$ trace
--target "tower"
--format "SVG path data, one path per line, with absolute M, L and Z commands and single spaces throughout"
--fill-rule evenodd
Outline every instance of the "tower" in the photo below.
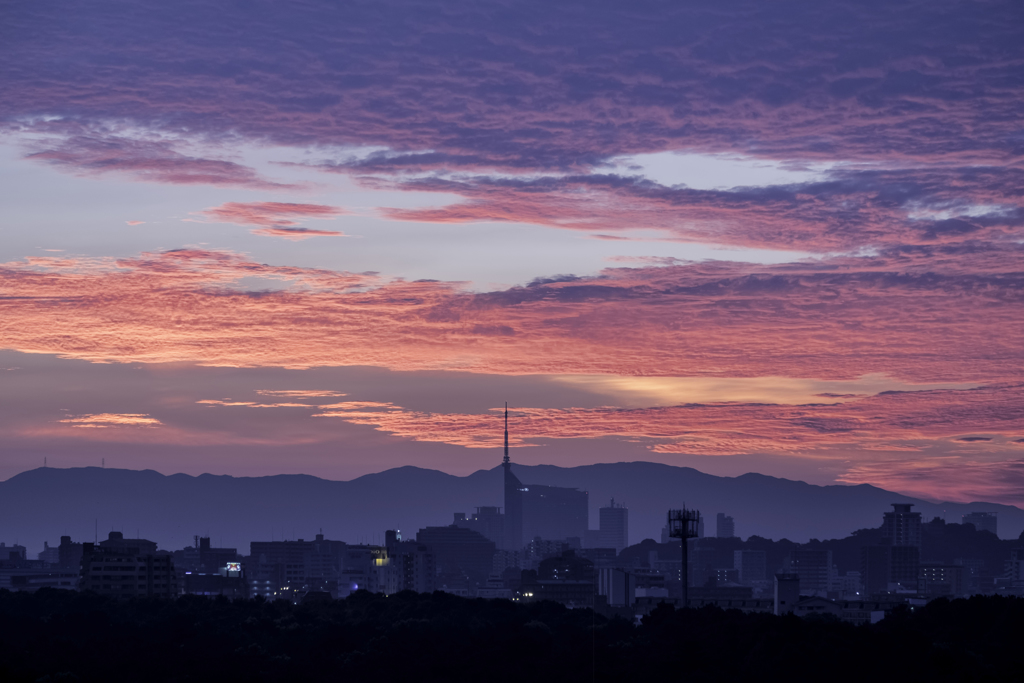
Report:
M 684 507 L 680 510 L 669 510 L 667 523 L 670 538 L 677 538 L 681 539 L 682 561 L 681 570 L 682 598 L 682 607 L 688 607 L 688 539 L 698 537 L 698 527 L 701 517 L 698 510 L 691 510 Z
M 504 455 L 502 463 L 504 470 L 504 497 L 505 517 L 503 550 L 518 551 L 523 547 L 522 531 L 523 515 L 523 505 L 522 482 L 512 473 L 509 453 L 508 430 L 508 410 L 506 401 L 504 416 L 505 425 L 504 438 Z

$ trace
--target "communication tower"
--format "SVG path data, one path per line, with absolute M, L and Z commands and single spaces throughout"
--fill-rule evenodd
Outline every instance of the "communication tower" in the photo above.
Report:
M 690 510 L 684 507 L 679 510 L 669 510 L 668 519 L 669 537 L 681 539 L 682 555 L 682 566 L 681 570 L 682 588 L 682 607 L 688 606 L 688 539 L 697 537 L 700 514 L 698 510 Z

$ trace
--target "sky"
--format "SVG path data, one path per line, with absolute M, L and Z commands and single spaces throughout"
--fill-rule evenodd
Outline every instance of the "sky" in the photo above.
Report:
M 299 472 L 341 480 L 408 464 L 462 475 L 500 463 L 503 405 L 508 401 L 514 462 L 563 466 L 647 459 L 732 476 L 752 471 L 816 483 L 869 484 L 929 499 L 1024 504 L 1024 6 L 1012 0 L 964 1 L 508 2 L 130 2 L 4 2 L 0 44 L 0 480 L 45 464 L 252 476 Z

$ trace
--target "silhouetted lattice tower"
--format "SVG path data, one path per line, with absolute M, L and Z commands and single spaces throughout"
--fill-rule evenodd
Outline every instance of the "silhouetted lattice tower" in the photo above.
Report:
M 681 570 L 682 588 L 682 607 L 688 606 L 688 546 L 687 539 L 698 537 L 698 527 L 700 519 L 700 513 L 696 510 L 689 510 L 684 507 L 680 510 L 669 510 L 668 519 L 669 537 L 681 539 L 682 553 L 682 566 Z

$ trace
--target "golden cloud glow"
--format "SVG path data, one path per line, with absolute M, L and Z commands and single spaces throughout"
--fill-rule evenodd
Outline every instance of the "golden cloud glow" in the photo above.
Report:
M 146 414 L 131 414 L 102 413 L 66 418 L 58 421 L 79 428 L 99 428 L 122 427 L 152 427 L 160 425 L 160 421 Z

